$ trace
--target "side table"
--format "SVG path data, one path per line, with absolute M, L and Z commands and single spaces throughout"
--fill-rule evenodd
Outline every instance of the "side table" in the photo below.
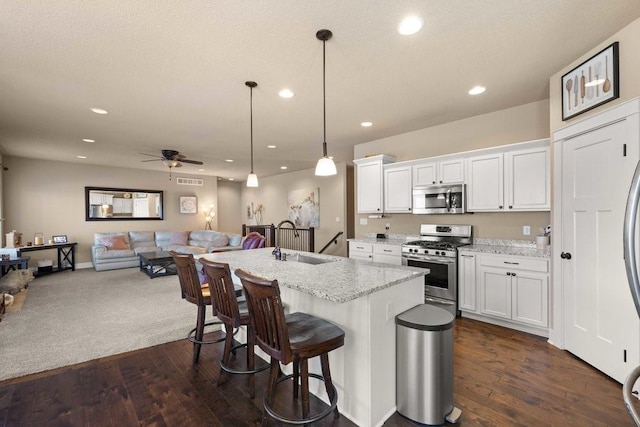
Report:
M 31 257 L 26 256 L 7 260 L 0 260 L 0 273 L 2 277 L 11 270 L 15 270 L 16 268 L 21 269 L 28 269 L 28 262 Z

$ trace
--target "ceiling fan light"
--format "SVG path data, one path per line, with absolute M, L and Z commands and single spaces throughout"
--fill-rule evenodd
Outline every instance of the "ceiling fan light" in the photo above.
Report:
M 333 160 L 327 157 L 323 157 L 318 160 L 315 171 L 315 176 L 327 176 L 336 175 L 337 171 L 336 166 Z
M 177 160 L 175 160 L 163 159 L 162 162 L 164 165 L 170 168 L 177 167 L 179 163 Z
M 257 175 L 253 173 L 250 173 L 247 178 L 246 186 L 249 187 L 259 187 Z

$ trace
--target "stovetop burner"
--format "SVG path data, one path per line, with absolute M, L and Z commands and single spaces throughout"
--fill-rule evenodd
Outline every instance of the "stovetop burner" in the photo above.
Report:
M 420 228 L 422 239 L 408 242 L 402 245 L 402 253 L 404 256 L 419 257 L 427 257 L 437 256 L 451 258 L 457 257 L 457 248 L 472 243 L 471 230 L 471 226 L 457 225 L 433 225 L 423 224 Z
M 405 243 L 405 246 L 418 246 L 425 249 L 434 249 L 455 250 L 459 246 L 465 245 L 463 243 L 459 243 L 438 241 L 418 240 L 417 241 L 413 241 Z

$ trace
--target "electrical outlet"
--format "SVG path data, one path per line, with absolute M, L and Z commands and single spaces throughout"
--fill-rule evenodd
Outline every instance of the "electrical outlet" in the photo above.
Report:
M 393 307 L 393 303 L 391 302 L 387 302 L 386 309 L 386 321 L 388 322 L 392 320 L 393 320 L 394 316 Z
M 530 235 L 530 226 L 523 226 L 523 235 Z
M 385 226 L 385 230 L 389 230 L 390 228 L 391 223 L 390 225 L 390 223 L 386 223 Z

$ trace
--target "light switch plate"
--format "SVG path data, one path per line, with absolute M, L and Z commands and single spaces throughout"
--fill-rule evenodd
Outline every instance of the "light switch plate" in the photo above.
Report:
M 530 235 L 530 226 L 523 226 L 523 235 Z

